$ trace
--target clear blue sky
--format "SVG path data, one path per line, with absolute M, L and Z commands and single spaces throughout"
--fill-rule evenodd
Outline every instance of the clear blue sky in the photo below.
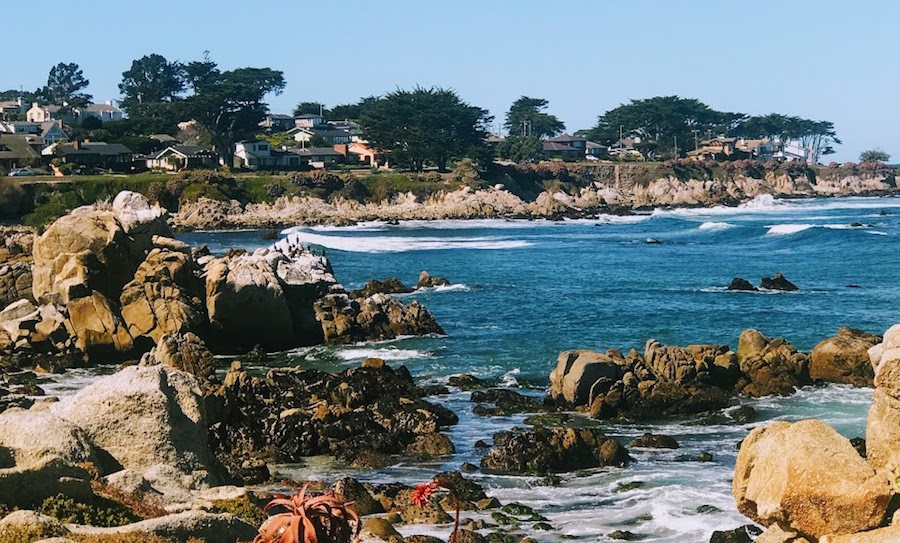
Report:
M 273 111 L 288 112 L 299 101 L 321 101 L 330 106 L 401 87 L 437 85 L 454 88 L 466 101 L 488 109 L 500 120 L 511 102 L 520 95 L 549 98 L 551 111 L 565 121 L 568 131 L 592 126 L 599 114 L 632 98 L 672 94 L 697 98 L 718 109 L 757 114 L 776 112 L 833 121 L 844 144 L 838 148 L 837 160 L 855 160 L 861 150 L 878 146 L 900 158 L 897 51 L 900 2 L 884 0 L 851 3 L 828 0 L 734 2 L 649 0 L 552 2 L 532 0 L 376 1 L 317 1 L 155 0 L 151 2 L 111 0 L 46 0 L 38 5 L 31 2 L 3 2 L 4 42 L 9 53 L 0 63 L 0 89 L 43 86 L 50 66 L 60 61 L 79 63 L 92 84 L 88 90 L 99 101 L 118 97 L 117 84 L 132 60 L 150 52 L 185 61 L 199 58 L 206 49 L 221 67 L 266 66 L 283 70 L 288 84 L 284 94 L 269 98 Z

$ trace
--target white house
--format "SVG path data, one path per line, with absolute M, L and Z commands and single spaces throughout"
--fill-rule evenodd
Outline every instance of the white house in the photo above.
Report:
M 171 171 L 198 168 L 214 168 L 218 166 L 219 162 L 217 153 L 208 147 L 181 145 L 172 145 L 160 151 L 151 154 L 146 157 L 146 164 L 148 169 L 159 169 Z
M 306 114 L 294 117 L 294 123 L 297 128 L 313 128 L 325 124 L 325 119 L 322 115 L 312 114 Z
M 101 122 L 116 121 L 124 119 L 124 113 L 110 101 L 103 103 L 92 103 L 82 108 L 76 107 L 64 112 L 62 106 L 56 105 L 44 105 L 34 102 L 32 106 L 26 113 L 26 118 L 28 122 L 40 123 L 50 121 L 62 121 L 67 123 L 80 122 L 89 117 L 98 118 Z
M 45 147 L 61 141 L 68 141 L 68 136 L 64 131 L 59 121 L 48 121 L 39 123 L 20 121 L 14 121 L 12 122 L 0 122 L 0 132 L 18 135 L 25 135 L 40 136 Z
M 298 127 L 287 132 L 292 135 L 295 141 L 304 143 L 308 143 L 314 138 L 319 137 L 326 146 L 344 145 L 351 143 L 352 139 L 351 133 L 333 127 L 327 124 L 323 124 L 315 127 Z
M 233 168 L 264 169 L 279 168 L 292 169 L 307 165 L 308 158 L 302 156 L 294 150 L 272 148 L 270 144 L 261 140 L 245 140 L 236 144 Z

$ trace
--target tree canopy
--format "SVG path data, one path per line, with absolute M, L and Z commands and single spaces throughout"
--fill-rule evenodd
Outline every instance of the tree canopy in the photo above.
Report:
M 293 109 L 293 115 L 298 116 L 310 114 L 317 115 L 321 115 L 325 116 L 327 110 L 323 104 L 319 102 L 301 102 Z
M 818 162 L 822 156 L 835 153 L 833 146 L 842 142 L 837 138 L 833 123 L 829 121 L 817 121 L 774 113 L 766 115 L 746 117 L 729 132 L 733 136 L 756 138 L 778 138 L 783 141 L 798 140 L 804 146 L 810 148 L 813 161 Z
M 185 90 L 186 84 L 185 80 L 186 74 L 183 66 L 177 62 L 170 62 L 164 57 L 158 54 L 150 54 L 133 61 L 130 69 L 123 73 L 119 89 L 123 96 L 122 106 L 129 114 L 143 104 L 174 101 Z
M 596 125 L 589 133 L 590 139 L 608 145 L 613 145 L 619 140 L 621 132 L 625 136 L 640 137 L 651 160 L 658 154 L 673 156 L 677 145 L 678 155 L 695 148 L 698 140 L 709 135 L 727 133 L 744 118 L 743 114 L 716 111 L 699 100 L 682 98 L 677 96 L 661 96 L 646 99 L 634 100 L 611 110 L 600 116 Z
M 359 102 L 355 103 L 338 105 L 326 110 L 325 115 L 328 120 L 359 120 L 365 108 L 378 101 L 379 98 L 375 96 L 368 96 L 370 97 L 361 98 Z
M 42 98 L 50 104 L 63 105 L 68 108 L 77 107 L 82 107 L 90 103 L 92 96 L 82 91 L 89 86 L 89 80 L 85 78 L 81 69 L 76 63 L 59 63 L 50 70 L 47 83 L 41 92 Z
M 427 161 L 432 163 L 442 170 L 446 170 L 447 163 L 452 159 L 464 156 L 483 156 L 486 148 L 484 140 L 487 135 L 486 126 L 493 120 L 487 111 L 462 101 L 454 91 L 437 87 L 427 88 L 416 87 L 412 90 L 396 90 L 375 101 L 363 110 L 360 121 L 370 144 L 384 152 L 392 162 L 406 165 L 414 171 L 421 171 Z
M 549 103 L 546 99 L 521 96 L 511 106 L 506 114 L 504 126 L 510 135 L 532 136 L 539 139 L 560 134 L 565 130 L 565 124 L 555 116 L 545 112 Z
M 259 124 L 265 117 L 268 107 L 264 100 L 269 93 L 280 94 L 285 87 L 283 72 L 269 68 L 242 68 L 221 72 L 213 61 L 205 58 L 200 61 L 191 62 L 185 65 L 185 71 L 192 94 L 178 103 L 182 120 L 194 119 L 207 130 L 218 154 L 228 166 L 233 164 L 235 142 L 252 137 L 259 131 Z
M 864 151 L 860 154 L 859 161 L 862 162 L 888 162 L 892 156 L 890 154 L 880 149 L 872 149 Z
M 522 162 L 537 161 L 543 157 L 543 146 L 541 141 L 538 137 L 528 136 L 510 135 L 497 145 L 497 154 L 500 158 L 517 162 Z

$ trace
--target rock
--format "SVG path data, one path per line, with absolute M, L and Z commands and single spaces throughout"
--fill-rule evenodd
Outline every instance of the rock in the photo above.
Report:
M 438 433 L 431 433 L 417 436 L 414 442 L 407 446 L 406 450 L 407 454 L 419 457 L 424 457 L 443 456 L 455 453 L 455 448 L 451 440 L 445 435 Z
M 51 408 L 52 412 L 82 428 L 94 444 L 105 449 L 122 467 L 142 472 L 161 464 L 173 467 L 180 473 L 214 484 L 218 480 L 217 465 L 208 446 L 205 406 L 199 394 L 198 381 L 189 373 L 159 365 L 127 367 L 115 374 L 99 379 L 73 396 Z
M 829 535 L 820 539 L 818 543 L 895 543 L 900 542 L 900 525 L 894 524 L 883 528 L 846 535 Z
M 637 541 L 644 538 L 642 536 L 626 530 L 616 530 L 609 533 L 608 536 L 609 538 L 614 540 L 631 541 Z
M 524 395 L 509 389 L 492 388 L 485 390 L 474 390 L 471 395 L 471 401 L 478 404 L 473 409 L 473 413 L 480 416 L 506 416 L 518 413 L 533 413 L 546 410 L 546 407 L 538 399 Z M 494 407 L 487 407 L 482 404 L 494 404 Z
M 842 327 L 836 336 L 826 339 L 815 346 L 810 354 L 809 361 L 809 375 L 812 380 L 830 382 L 850 384 L 856 386 L 873 386 L 874 370 L 869 360 L 868 350 L 881 342 L 883 338 L 858 330 Z
M 146 520 L 122 526 L 106 528 L 99 528 L 71 525 L 70 529 L 75 534 L 111 536 L 117 534 L 149 534 L 184 541 L 190 538 L 198 538 L 210 543 L 233 543 L 237 541 L 249 541 L 258 534 L 258 529 L 242 520 L 229 514 L 214 514 L 203 511 L 195 510 Z
M 404 538 L 404 543 L 446 543 L 441 539 L 433 536 L 425 535 L 420 535 L 412 535 Z
M 744 424 L 755 422 L 757 419 L 757 413 L 755 409 L 748 405 L 742 405 L 729 413 L 729 416 L 736 422 Z
M 501 507 L 501 502 L 496 498 L 493 497 L 480 500 L 476 503 L 478 510 L 485 510 L 496 509 Z
M 790 291 L 796 291 L 800 288 L 788 280 L 780 273 L 776 273 L 773 277 L 764 277 L 761 282 L 761 288 L 769 290 Z
M 166 223 L 166 212 L 157 204 L 150 204 L 149 200 L 142 194 L 130 191 L 122 191 L 117 194 L 112 203 L 112 212 L 126 233 L 132 236 L 144 234 L 149 236 L 156 235 L 164 236 L 172 234 Z
M 737 291 L 756 291 L 759 290 L 755 287 L 748 281 L 742 278 L 736 277 L 730 282 L 726 290 Z
M 465 478 L 459 471 L 446 471 L 437 474 L 434 479 L 440 486 L 448 490 L 457 498 L 463 501 L 472 503 L 479 502 L 487 498 L 484 488 L 473 480 Z
M 778 524 L 773 524 L 767 529 L 756 539 L 756 543 L 810 543 L 810 541 L 800 535 L 795 531 L 783 528 Z
M 4 465 L 0 459 L 0 468 L 32 465 L 54 459 L 73 464 L 89 462 L 102 469 L 102 464 L 89 437 L 80 427 L 55 415 L 49 410 L 39 411 L 9 410 L 0 414 L 0 450 L 4 450 L 11 458 L 11 465 Z
M 402 538 L 401 534 L 395 529 L 391 523 L 383 519 L 377 518 L 369 518 L 364 521 L 362 529 L 363 533 L 369 534 L 379 538 L 385 541 L 389 541 L 393 537 Z
M 717 531 L 713 532 L 708 543 L 753 543 L 756 537 L 762 533 L 762 530 L 756 526 L 748 524 L 732 530 L 724 531 Z
M 0 519 L 0 535 L 9 530 L 14 529 L 28 532 L 33 537 L 46 538 L 51 537 L 64 536 L 70 534 L 69 530 L 60 523 L 60 521 L 52 517 L 30 510 L 17 510 Z
M 413 292 L 413 289 L 405 285 L 396 278 L 390 278 L 383 281 L 375 279 L 371 280 L 361 289 L 355 290 L 350 293 L 351 298 L 366 298 L 376 294 L 401 294 Z
M 352 299 L 345 294 L 332 294 L 316 301 L 314 307 L 316 318 L 321 324 L 325 342 L 338 344 L 351 343 L 367 340 L 383 340 L 405 335 L 425 335 L 432 334 L 443 335 L 444 331 L 436 321 L 431 313 L 415 300 L 406 305 L 386 295 L 378 294 L 362 299 Z
M 95 499 L 91 484 L 91 475 L 84 468 L 69 463 L 58 457 L 50 457 L 34 462 L 19 461 L 16 466 L 0 468 L 0 502 L 15 507 L 37 507 L 47 498 L 62 494 L 84 503 L 89 503 Z M 0 448 L 0 455 L 4 454 L 2 448 Z
M 333 490 L 338 500 L 343 503 L 352 502 L 354 511 L 361 516 L 365 516 L 385 512 L 383 506 L 378 500 L 374 499 L 364 485 L 355 479 L 347 477 L 341 479 L 334 484 Z
M 601 378 L 616 380 L 624 373 L 619 365 L 608 356 L 597 352 L 586 350 L 574 350 L 561 353 L 558 357 L 556 367 L 550 375 L 550 398 L 558 399 L 576 405 L 584 405 L 589 403 L 592 386 Z
M 90 295 L 91 291 L 97 291 L 109 298 L 117 299 L 122 288 L 132 278 L 137 265 L 132 254 L 129 237 L 113 213 L 88 206 L 79 208 L 55 221 L 35 241 L 34 247 L 33 290 L 34 298 L 42 303 L 52 302 L 66 304 L 71 300 Z
M 168 367 L 190 373 L 202 381 L 207 381 L 214 377 L 215 371 L 214 359 L 212 354 L 201 339 L 193 333 L 189 332 L 185 334 L 177 333 L 167 333 L 161 337 L 156 347 L 146 357 L 147 363 L 143 359 L 141 364 L 161 364 Z
M 91 355 L 101 356 L 129 352 L 133 346 L 133 340 L 120 316 L 104 295 L 97 290 L 89 295 L 71 300 L 67 304 L 67 308 L 74 335 L 76 339 L 75 345 L 78 349 Z
M 827 534 L 846 534 L 877 527 L 884 518 L 891 492 L 888 483 L 876 474 L 858 454 L 848 440 L 820 421 L 805 420 L 797 423 L 777 422 L 753 430 L 743 442 L 737 459 L 733 484 L 733 492 L 740 512 L 763 525 L 771 525 L 779 521 L 804 536 L 815 540 Z
M 856 437 L 849 440 L 854 449 L 860 454 L 861 457 L 865 458 L 867 457 L 866 450 L 866 440 L 860 437 Z
M 661 435 L 655 435 L 651 433 L 645 433 L 641 437 L 634 440 L 627 446 L 630 447 L 660 449 L 675 449 L 679 448 L 679 445 L 675 439 L 669 436 Z
M 739 341 L 738 356 L 740 368 L 750 381 L 741 388 L 740 393 L 752 397 L 758 397 L 770 395 L 789 395 L 798 387 L 810 383 L 808 368 L 808 357 L 782 338 L 771 339 L 752 329 L 743 332 Z
M 616 441 L 605 436 L 600 430 L 592 428 L 554 428 L 536 427 L 531 430 L 525 431 L 501 432 L 494 436 L 495 447 L 481 460 L 481 466 L 484 471 L 494 473 L 541 474 L 557 472 L 565 472 L 607 466 L 626 466 L 630 460 L 627 450 Z
M 463 391 L 475 390 L 488 387 L 489 385 L 486 381 L 470 374 L 462 374 L 458 375 L 450 376 L 448 380 L 449 385 L 458 388 Z
M 124 286 L 120 299 L 122 316 L 132 337 L 147 336 L 157 343 L 164 334 L 192 331 L 200 331 L 207 321 L 203 303 L 204 289 L 198 270 L 188 254 L 167 250 L 153 249 L 135 272 L 134 279 Z
M 431 288 L 439 286 L 444 286 L 452 284 L 448 279 L 440 277 L 433 277 L 426 271 L 422 271 L 419 276 L 416 289 Z
M 25 299 L 31 302 L 35 301 L 33 294 L 33 276 L 32 271 L 33 263 L 30 259 L 5 262 L 0 265 L 0 307 L 4 307 L 18 300 Z
M 900 428 L 900 401 L 889 395 L 879 388 L 876 388 L 867 418 L 865 448 L 866 453 L 865 457 L 873 468 L 894 483 L 894 488 L 900 488 L 897 479 L 900 475 Z

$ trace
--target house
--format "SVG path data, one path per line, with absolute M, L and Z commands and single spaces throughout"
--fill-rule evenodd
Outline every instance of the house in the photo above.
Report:
M 379 166 L 380 154 L 374 149 L 368 146 L 367 142 L 361 141 L 355 141 L 347 145 L 337 145 L 333 148 L 339 153 L 350 163 L 357 163 L 368 166 Z
M 694 160 L 713 160 L 717 161 L 740 160 L 751 158 L 754 156 L 755 149 L 751 147 L 747 146 L 745 142 L 739 143 L 738 138 L 726 137 L 718 137 L 703 141 L 698 148 L 687 153 L 687 158 Z
M 322 115 L 312 114 L 306 114 L 294 117 L 294 126 L 300 128 L 314 128 L 319 126 L 325 124 L 325 119 Z
M 76 141 L 69 143 L 59 143 L 45 148 L 41 154 L 46 157 L 60 160 L 64 163 L 92 167 L 97 167 L 119 171 L 130 170 L 133 165 L 135 156 L 133 152 L 125 145 L 116 143 L 112 144 L 101 142 L 92 142 L 86 139 L 84 142 Z
M 313 147 L 309 148 L 296 148 L 291 150 L 308 161 L 309 166 L 316 168 L 325 169 L 344 161 L 344 155 L 332 147 Z
M 561 134 L 563 135 L 552 137 L 547 139 L 548 142 L 557 143 L 569 146 L 584 151 L 587 143 L 587 139 L 582 137 L 569 135 L 570 134 Z
M 178 139 L 168 134 L 151 134 L 147 136 L 148 138 L 159 142 L 165 145 L 177 145 L 181 143 Z
M 784 162 L 804 162 L 809 164 L 813 164 L 813 156 L 810 148 L 802 145 L 800 141 L 796 140 L 791 140 L 783 141 L 779 138 L 775 138 L 767 145 L 758 147 L 758 160 L 765 162 L 769 161 Z
M 159 169 L 173 171 L 200 168 L 216 168 L 219 164 L 218 154 L 209 147 L 181 145 L 173 145 L 145 157 L 147 169 Z
M 610 158 L 616 160 L 645 160 L 643 154 L 635 147 L 642 142 L 641 137 L 623 137 L 616 141 L 613 145 L 609 147 L 607 153 Z
M 297 127 L 287 132 L 298 142 L 309 143 L 315 138 L 326 146 L 342 145 L 351 143 L 352 137 L 350 133 L 333 127 L 327 124 L 323 124 L 315 127 Z
M 608 156 L 608 152 L 609 148 L 607 146 L 588 140 L 585 144 L 585 156 L 589 158 L 598 159 Z
M 296 169 L 306 166 L 308 157 L 300 154 L 298 149 L 273 149 L 269 143 L 261 140 L 245 140 L 236 144 L 233 167 L 243 169 Z
M 21 97 L 17 100 L 9 101 L 0 101 L 0 118 L 8 118 L 12 116 L 17 116 L 25 111 L 24 103 Z
M 0 134 L 0 166 L 6 170 L 11 170 L 17 168 L 36 166 L 41 162 L 41 153 L 31 145 L 30 139 L 33 136 L 6 134 Z
M 544 159 L 580 160 L 584 157 L 584 150 L 560 143 L 545 140 L 542 142 Z
M 281 132 L 285 132 L 296 127 L 295 120 L 293 116 L 281 114 L 268 114 L 263 121 L 259 122 L 259 126 L 270 133 Z
M 64 108 L 58 105 L 41 105 L 35 101 L 26 114 L 26 121 L 40 123 L 50 121 L 61 121 L 65 123 L 79 123 L 90 116 L 104 123 L 111 121 L 116 121 L 124 119 L 124 113 L 110 101 L 103 103 L 91 103 L 84 107 Z
M 67 141 L 68 137 L 62 127 L 61 122 L 55 121 L 48 121 L 41 123 L 33 123 L 22 121 L 14 121 L 12 122 L 0 122 L 0 132 L 21 135 L 25 135 L 40 136 L 42 141 L 42 147 L 51 145 L 60 141 Z
M 364 131 L 361 125 L 357 121 L 351 120 L 344 120 L 340 121 L 328 121 L 327 124 L 336 129 L 344 131 L 349 133 L 351 137 L 351 142 L 363 141 L 364 137 Z

